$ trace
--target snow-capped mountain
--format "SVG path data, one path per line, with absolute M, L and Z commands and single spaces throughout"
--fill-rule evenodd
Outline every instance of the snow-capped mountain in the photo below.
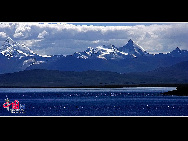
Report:
M 13 41 L 9 36 L 5 41 L 3 45 L 0 48 L 0 65 L 1 65 L 0 69 L 0 73 L 8 72 L 12 72 L 24 70 L 28 67 L 32 65 L 44 63 L 47 59 L 46 58 L 39 55 L 35 53 L 30 49 L 26 46 L 17 42 Z
M 77 58 L 87 59 L 98 58 L 105 59 L 109 59 L 118 58 L 118 52 L 119 52 L 115 46 L 113 45 L 107 45 L 109 46 L 102 45 L 104 46 L 99 46 L 94 49 L 95 48 L 89 47 L 88 47 L 86 51 L 81 52 L 77 52 L 72 55 Z
M 109 59 L 117 59 L 134 58 L 140 56 L 145 56 L 149 54 L 141 47 L 135 43 L 130 39 L 127 44 L 122 47 L 116 47 L 113 45 L 105 45 L 96 47 L 95 49 L 91 47 L 87 47 L 89 48 L 85 51 L 81 52 L 77 52 L 73 54 L 74 57 L 79 58 L 86 59 L 99 58 L 108 60 Z
M 130 39 L 127 44 L 122 47 L 118 48 L 120 51 L 127 53 L 132 56 L 134 57 L 143 56 L 147 55 L 148 53 L 140 46 L 135 43 Z
M 17 42 L 13 41 L 9 36 L 5 41 L 4 43 L 0 49 L 0 53 L 9 58 L 9 59 L 13 57 L 18 57 L 20 59 L 23 57 L 34 56 L 38 54 L 35 53 L 23 44 L 22 45 Z
M 35 53 L 32 50 L 25 46 L 13 41 L 11 38 L 7 38 L 6 40 L 0 49 L 0 73 L 8 73 L 34 69 L 60 70 L 61 71 L 86 71 L 90 70 L 105 71 L 110 71 L 122 73 L 133 72 L 145 72 L 153 70 L 160 67 L 167 67 L 183 61 L 188 61 L 188 50 L 182 50 L 178 47 L 174 50 L 166 54 L 161 53 L 157 54 L 150 54 L 145 51 L 142 47 L 138 45 L 130 39 L 125 45 L 121 47 L 117 47 L 113 45 L 107 45 L 99 46 L 95 48 L 89 47 L 84 51 L 80 52 L 76 52 L 72 55 L 63 56 L 63 55 L 46 56 L 42 56 Z

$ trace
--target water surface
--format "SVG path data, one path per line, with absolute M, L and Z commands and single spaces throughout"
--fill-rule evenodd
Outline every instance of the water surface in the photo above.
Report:
M 171 91 L 176 89 L 176 87 L 132 87 L 128 88 L 0 88 L 0 101 L 1 105 L 0 116 L 188 116 L 188 97 L 184 96 L 165 96 L 161 94 L 164 92 Z M 2 107 L 7 97 L 12 103 L 14 100 L 18 100 L 20 103 L 25 105 L 25 113 L 11 113 L 7 109 Z

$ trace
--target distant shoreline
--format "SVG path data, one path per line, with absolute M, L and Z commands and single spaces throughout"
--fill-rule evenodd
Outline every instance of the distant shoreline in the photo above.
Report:
M 52 87 L 47 86 L 49 87 L 41 86 L 32 86 L 28 87 L 20 86 L 6 86 L 4 87 L 0 86 L 0 88 L 92 88 L 90 89 L 95 88 L 121 88 L 138 87 L 177 87 L 177 90 L 169 91 L 164 93 L 160 93 L 164 95 L 169 95 L 184 96 L 188 96 L 188 84 L 136 84 L 134 85 L 108 85 L 92 86 L 72 86 L 56 87 L 52 86 Z
M 162 94 L 164 95 L 170 95 L 183 96 L 188 96 L 188 85 L 181 85 L 177 87 L 177 90 L 169 91 Z
M 188 84 L 135 84 L 133 85 L 99 85 L 95 86 L 97 85 L 91 86 L 57 86 L 59 87 L 53 86 L 0 86 L 0 88 L 117 88 L 132 87 L 185 87 L 185 88 L 187 87 L 188 89 Z

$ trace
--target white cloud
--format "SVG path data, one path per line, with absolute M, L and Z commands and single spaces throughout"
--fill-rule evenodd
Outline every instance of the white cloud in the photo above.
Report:
M 12 36 L 15 38 L 19 38 L 24 36 L 22 32 L 17 32 Z
M 92 43 L 96 43 L 95 44 L 100 42 L 100 40 L 94 40 L 96 41 L 92 41 Z
M 7 36 L 5 32 L 0 32 L 0 38 L 6 38 Z
M 38 39 L 40 40 L 18 40 L 17 42 L 21 43 L 25 45 L 30 48 L 34 48 L 37 47 L 35 46 L 40 47 L 40 42 L 43 40 Z
M 94 47 L 105 44 L 113 44 L 116 46 L 122 46 L 126 44 L 129 39 L 133 40 L 144 48 L 147 52 L 168 52 L 173 50 L 178 46 L 182 49 L 188 49 L 188 23 L 179 23 L 157 24 L 145 25 L 127 26 L 85 26 L 87 25 L 77 26 L 72 24 L 60 23 L 43 23 L 45 24 L 37 23 L 0 23 L 0 40 L 3 41 L 5 37 L 9 36 L 15 40 L 17 40 L 22 43 L 24 43 L 32 49 L 36 49 L 37 51 L 44 52 L 48 54 L 71 54 L 76 51 L 80 51 L 84 50 L 89 46 Z
M 48 32 L 44 30 L 43 32 L 39 33 L 38 37 L 36 38 L 45 38 L 46 35 L 50 35 L 49 34 Z

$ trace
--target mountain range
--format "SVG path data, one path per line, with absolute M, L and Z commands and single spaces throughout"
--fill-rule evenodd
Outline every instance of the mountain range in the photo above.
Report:
M 138 72 L 145 72 L 149 71 L 154 70 L 160 67 L 168 67 L 181 62 L 184 61 L 188 61 L 188 51 L 186 50 L 182 50 L 177 47 L 172 51 L 166 54 L 161 53 L 157 54 L 150 54 L 141 47 L 135 43 L 130 39 L 125 45 L 121 47 L 117 47 L 113 45 L 107 45 L 99 46 L 95 48 L 88 47 L 85 51 L 79 52 L 75 52 L 74 54 L 65 56 L 61 55 L 56 55 L 46 58 L 49 60 L 42 63 L 35 63 L 26 68 L 26 70 L 37 69 L 57 70 L 64 71 L 79 71 L 77 72 L 84 71 L 92 70 L 101 71 L 109 71 L 121 73 Z M 43 60 L 45 59 L 40 59 Z
M 163 82 L 172 83 L 188 83 L 187 79 L 188 65 L 187 63 L 188 59 L 188 50 L 181 50 L 178 46 L 172 51 L 166 54 L 161 53 L 157 54 L 150 54 L 140 46 L 130 39 L 125 45 L 121 47 L 117 47 L 114 45 L 107 45 L 99 46 L 95 48 L 89 47 L 84 51 L 79 52 L 75 52 L 74 54 L 65 56 L 63 55 L 53 55 L 49 56 L 45 55 L 40 55 L 29 49 L 26 45 L 22 45 L 8 37 L 3 44 L 0 49 L 0 77 L 2 85 L 8 83 L 4 76 L 8 78 L 7 73 L 14 78 L 20 75 L 25 74 L 31 75 L 30 72 L 34 73 L 38 72 L 39 75 L 46 74 L 50 74 L 53 72 L 57 80 L 50 78 L 50 79 L 55 81 L 49 84 L 51 84 L 59 80 L 60 83 L 63 80 L 69 80 L 68 77 L 63 77 L 67 79 L 58 80 L 58 76 L 60 79 L 63 72 L 71 78 L 68 72 L 74 76 L 75 76 L 76 74 L 77 78 L 73 79 L 80 83 L 75 84 L 71 80 L 67 82 L 67 87 L 69 82 L 72 82 L 69 84 L 75 85 L 90 84 L 89 81 L 84 81 L 80 82 L 79 79 L 82 80 L 79 75 L 88 80 L 83 76 L 88 76 L 89 79 L 89 73 L 94 76 L 98 76 L 96 81 L 94 78 L 96 77 L 91 77 L 96 83 L 93 82 L 91 85 L 98 84 L 109 84 L 117 85 L 121 84 L 148 83 L 165 83 Z M 122 74 L 124 79 L 115 79 L 117 76 L 122 78 Z M 111 74 L 113 80 L 109 79 Z M 57 74 L 59 71 L 61 75 Z M 106 80 L 102 80 L 101 79 L 106 78 Z M 108 76 L 105 75 L 107 72 Z M 73 71 L 75 74 L 73 75 Z M 100 80 L 101 82 L 97 81 Z

